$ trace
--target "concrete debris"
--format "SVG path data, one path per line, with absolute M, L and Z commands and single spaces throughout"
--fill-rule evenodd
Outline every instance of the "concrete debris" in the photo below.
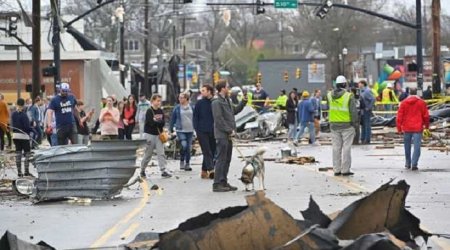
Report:
M 35 245 L 24 241 L 19 239 L 16 235 L 13 234 L 8 231 L 7 230 L 0 240 L 0 249 L 11 250 L 17 249 L 18 250 L 55 250 L 55 249 L 44 242 L 42 241 Z

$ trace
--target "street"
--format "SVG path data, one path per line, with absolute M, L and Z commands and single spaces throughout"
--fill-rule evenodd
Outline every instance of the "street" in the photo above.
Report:
M 139 232 L 162 232 L 176 228 L 183 221 L 207 211 L 216 212 L 226 207 L 246 204 L 244 197 L 250 193 L 245 191 L 239 180 L 242 164 L 238 158 L 239 153 L 235 149 L 229 176 L 231 184 L 239 187 L 239 191 L 227 193 L 212 193 L 212 180 L 200 180 L 200 169 L 201 155 L 193 158 L 193 172 L 179 172 L 177 161 L 169 161 L 169 168 L 174 170 L 175 176 L 169 179 L 161 179 L 158 167 L 147 168 L 148 179 L 139 188 L 137 184 L 123 190 L 119 199 L 85 202 L 58 201 L 33 205 L 27 200 L 0 200 L 0 232 L 8 230 L 24 240 L 36 243 L 42 240 L 58 249 L 73 249 L 93 247 L 111 247 L 131 242 Z M 444 153 L 423 148 L 418 172 L 404 171 L 403 166 L 403 146 L 397 146 L 393 149 L 375 149 L 374 145 L 354 146 L 352 153 L 353 159 L 352 170 L 356 174 L 352 177 L 334 177 L 331 171 L 321 173 L 318 168 L 331 167 L 331 146 L 314 146 L 302 145 L 297 148 L 300 156 L 314 156 L 319 163 L 315 164 L 297 165 L 280 164 L 273 161 L 266 161 L 266 196 L 283 208 L 296 219 L 302 219 L 299 211 L 307 208 L 310 194 L 327 215 L 343 208 L 394 178 L 398 181 L 404 178 L 411 187 L 406 202 L 407 208 L 420 219 L 423 228 L 433 233 L 449 233 L 450 207 L 450 193 L 448 180 L 450 176 L 449 164 L 450 156 Z M 280 150 L 287 145 L 282 142 L 265 142 L 260 144 L 255 143 L 247 147 L 240 147 L 240 151 L 245 155 L 251 155 L 261 144 L 268 148 L 264 157 L 268 159 L 280 158 Z M 450 241 L 431 237 L 429 245 L 436 249 L 450 249 Z M 149 190 L 153 184 L 157 184 L 162 190 Z

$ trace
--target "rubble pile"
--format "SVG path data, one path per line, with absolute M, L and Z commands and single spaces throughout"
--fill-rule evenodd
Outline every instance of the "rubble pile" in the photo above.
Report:
M 228 207 L 215 214 L 207 212 L 187 220 L 175 229 L 161 234 L 151 233 L 140 233 L 133 242 L 114 249 L 182 249 L 187 250 L 210 249 L 224 250 L 231 249 L 280 249 L 361 250 L 378 249 L 389 250 L 414 249 L 418 247 L 415 242 L 416 237 L 421 237 L 426 242 L 432 234 L 420 229 L 420 220 L 409 212 L 405 207 L 405 200 L 409 190 L 409 185 L 404 181 L 399 181 L 396 185 L 391 182 L 383 185 L 369 195 L 352 203 L 341 211 L 328 215 L 324 214 L 311 196 L 308 208 L 301 212 L 304 220 L 296 220 L 283 209 L 267 198 L 264 192 L 260 191 L 246 197 L 247 206 Z M 54 249 L 43 242 L 33 245 L 23 241 L 7 231 L 0 241 L 0 249 Z

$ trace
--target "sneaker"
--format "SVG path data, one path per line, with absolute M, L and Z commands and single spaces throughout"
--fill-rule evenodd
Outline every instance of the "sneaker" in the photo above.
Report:
M 180 170 L 185 170 L 185 166 L 184 161 L 180 161 Z
M 18 173 L 18 177 L 21 178 L 24 176 L 22 173 Z
M 409 170 L 410 168 L 411 170 L 411 166 L 409 165 L 405 165 L 405 169 Z
M 340 176 L 342 174 L 340 172 L 336 172 L 335 171 L 334 176 Z
M 186 163 L 185 167 L 184 168 L 185 171 L 192 171 L 192 169 L 190 165 L 190 163 Z
M 355 174 L 352 172 L 348 172 L 346 173 L 342 173 L 342 176 L 351 176 Z
M 227 186 L 229 188 L 230 188 L 231 191 L 235 191 L 239 189 L 238 188 L 230 185 L 231 184 L 227 183 L 224 185 Z
M 317 141 L 316 141 L 310 145 L 314 146 L 320 146 L 321 144 Z
M 202 169 L 201 175 L 201 179 L 208 179 L 209 177 L 208 172 L 203 170 Z
M 416 166 L 412 166 L 411 170 L 414 171 L 418 171 L 418 167 Z
M 146 175 L 145 171 L 141 171 L 140 173 L 140 177 L 141 177 L 145 178 L 146 176 Z
M 160 175 L 165 178 L 169 178 L 173 176 L 172 175 L 166 171 L 162 171 L 164 172 Z
M 219 184 L 215 183 L 213 185 L 213 192 L 228 192 L 232 190 L 227 186 L 223 184 Z

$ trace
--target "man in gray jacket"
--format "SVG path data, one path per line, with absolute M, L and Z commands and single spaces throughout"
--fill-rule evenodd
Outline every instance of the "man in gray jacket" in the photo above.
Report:
M 359 126 L 358 121 L 358 112 L 355 103 L 354 95 L 346 91 L 347 79 L 343 76 L 338 76 L 336 79 L 336 87 L 333 91 L 329 92 L 327 96 L 329 107 L 329 119 L 332 138 L 332 146 L 333 150 L 332 154 L 333 160 L 334 175 L 337 176 L 341 175 L 346 176 L 354 175 L 350 172 L 351 162 L 351 148 L 355 134 L 355 127 Z
M 233 107 L 229 95 L 229 89 L 228 84 L 224 81 L 218 81 L 220 82 L 215 86 L 218 93 L 212 102 L 212 110 L 214 121 L 214 135 L 216 139 L 216 143 L 217 157 L 215 167 L 215 172 L 213 188 L 213 192 L 222 192 L 235 191 L 238 189 L 230 185 L 227 180 L 227 177 L 231 161 L 232 153 L 232 137 L 235 133 L 236 127 L 235 119 L 234 115 L 242 111 L 247 102 L 247 98 L 246 97 L 241 101 L 237 107 Z

